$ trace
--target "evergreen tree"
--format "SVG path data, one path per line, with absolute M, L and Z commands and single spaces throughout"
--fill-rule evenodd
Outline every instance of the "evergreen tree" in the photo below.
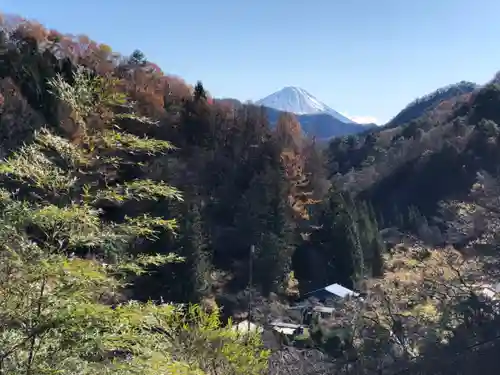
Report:
M 358 223 L 362 246 L 363 250 L 365 269 L 370 271 L 371 276 L 380 276 L 383 271 L 383 259 L 382 255 L 384 251 L 384 246 L 380 234 L 377 220 L 372 207 L 364 201 L 357 204 L 357 208 L 359 221 Z
M 286 200 L 286 182 L 283 170 L 276 170 L 269 167 L 254 177 L 246 194 L 242 199 L 236 221 L 239 230 L 243 254 L 247 254 L 250 246 L 255 245 L 256 250 L 255 259 L 255 269 L 254 281 L 260 286 L 262 291 L 266 294 L 272 291 L 276 292 L 282 289 L 283 282 L 290 270 L 291 257 L 293 249 L 292 244 L 292 229 L 287 213 L 289 209 Z
M 202 224 L 201 214 L 196 200 L 192 200 L 190 204 L 184 204 L 185 212 L 183 213 L 180 225 L 179 252 L 186 259 L 182 266 L 185 271 L 183 277 L 183 284 L 186 291 L 186 296 L 189 301 L 199 302 L 203 296 L 207 295 L 210 291 L 210 272 L 211 266 L 208 251 L 207 241 Z
M 207 99 L 207 95 L 205 90 L 201 81 L 197 81 L 197 82 L 194 88 L 194 94 L 193 96 L 196 102 L 197 101 L 202 100 L 202 99 L 205 100 Z
M 371 244 L 373 256 L 371 262 L 371 269 L 372 277 L 379 277 L 383 276 L 384 272 L 384 259 L 383 254 L 385 253 L 386 249 L 380 233 L 380 227 L 375 213 L 370 203 L 368 206 L 368 212 L 372 223 L 373 233 L 372 244 Z
M 293 250 L 292 240 L 293 230 L 287 217 L 287 206 L 282 192 L 278 191 L 270 209 L 267 218 L 266 228 L 259 245 L 257 261 L 259 276 L 265 294 L 271 292 L 282 291 L 284 282 L 291 269 L 291 257 Z M 284 184 L 284 181 L 280 181 L 277 186 Z
M 341 197 L 343 200 L 345 227 L 346 225 L 347 243 L 352 250 L 352 257 L 354 264 L 354 272 L 351 277 L 353 286 L 354 285 L 365 277 L 365 261 L 363 237 L 363 227 L 360 223 L 360 218 L 361 218 L 358 207 L 352 195 L 348 192 L 342 192 Z
M 145 56 L 144 53 L 139 50 L 135 49 L 129 58 L 128 62 L 132 65 L 137 65 L 141 66 L 145 65 L 147 61 Z
M 371 271 L 372 277 L 378 278 L 384 276 L 384 267 L 383 252 L 386 250 L 380 238 L 380 236 L 376 236 L 372 241 L 371 247 L 373 252 L 373 257 L 371 263 Z
M 309 246 L 312 251 L 316 251 L 320 253 L 328 270 L 324 280 L 322 280 L 323 285 L 336 282 L 348 287 L 352 288 L 363 274 L 363 255 L 362 253 L 357 222 L 353 208 L 348 205 L 353 203 L 350 198 L 332 188 L 323 204 L 318 217 L 319 228 L 312 233 L 310 237 Z
M 189 153 L 200 152 L 191 148 L 193 146 L 207 148 L 214 145 L 213 123 L 210 114 L 210 106 L 206 103 L 207 95 L 202 83 L 198 81 L 194 89 L 194 92 L 192 98 L 185 99 L 181 111 L 181 120 L 182 126 L 181 130 L 183 146 L 183 151 Z

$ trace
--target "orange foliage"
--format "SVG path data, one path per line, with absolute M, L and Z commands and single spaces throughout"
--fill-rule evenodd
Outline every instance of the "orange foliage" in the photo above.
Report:
M 98 74 L 115 76 L 123 80 L 123 88 L 131 98 L 138 103 L 138 109 L 150 115 L 160 114 L 164 107 L 166 97 L 180 99 L 191 97 L 194 91 L 193 87 L 180 78 L 175 76 L 165 75 L 158 65 L 148 61 L 145 65 L 131 66 L 127 65 L 128 58 L 113 52 L 111 47 L 105 44 L 95 42 L 85 35 L 77 35 L 63 34 L 58 31 L 44 28 L 39 22 L 29 21 L 17 16 L 4 16 L 0 14 L 0 28 L 10 31 L 14 38 L 21 39 L 30 39 L 36 41 L 39 47 L 49 49 L 57 58 L 68 58 L 76 64 L 92 69 Z M 206 100 L 212 104 L 214 100 L 210 99 Z
M 290 205 L 296 217 L 303 219 L 308 219 L 308 212 L 307 207 L 315 202 L 311 198 L 312 193 L 309 178 L 305 172 L 306 152 L 303 143 L 302 130 L 300 124 L 294 115 L 289 113 L 285 113 L 279 116 L 276 126 L 275 135 L 283 148 L 281 155 L 281 160 L 285 170 L 286 177 L 290 183 L 289 200 Z
M 304 171 L 305 163 L 305 157 L 300 153 L 295 152 L 291 150 L 284 150 L 281 154 L 281 160 L 284 167 L 286 179 L 290 182 L 289 203 L 294 213 L 297 218 L 305 219 L 309 219 L 307 207 L 315 202 L 311 199 L 312 193 L 309 179 Z
M 32 21 L 22 21 L 17 27 L 16 31 L 21 37 L 26 38 L 31 38 L 38 42 L 43 42 L 46 38 L 48 33 L 46 29 L 40 24 L 36 22 Z
M 300 124 L 294 115 L 289 113 L 283 113 L 279 118 L 276 125 L 276 136 L 286 149 L 291 149 L 297 152 L 301 149 L 302 134 L 302 130 Z

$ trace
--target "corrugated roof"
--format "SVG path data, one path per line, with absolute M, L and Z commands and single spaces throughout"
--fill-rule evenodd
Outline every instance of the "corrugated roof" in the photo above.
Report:
M 346 288 L 339 284 L 332 284 L 330 285 L 325 287 L 324 289 L 330 293 L 331 293 L 342 298 L 344 298 L 348 296 L 359 296 L 359 293 L 357 293 L 347 288 Z
M 274 329 L 275 331 L 286 335 L 290 335 L 294 334 L 294 333 L 296 329 L 286 327 L 282 327 L 277 326 L 273 327 L 273 331 Z
M 334 312 L 334 308 L 333 307 L 319 306 L 315 306 L 313 309 L 313 311 L 318 312 L 328 313 L 332 313 Z
M 336 284 L 332 284 L 320 289 L 312 291 L 308 293 L 304 294 L 304 297 L 309 297 L 325 291 L 338 297 L 343 298 L 350 296 L 353 296 L 358 297 L 359 293 L 353 291 L 340 285 L 335 283 Z
M 300 325 L 299 324 L 291 323 L 287 323 L 279 321 L 274 321 L 269 324 L 272 326 L 278 327 L 276 326 L 290 328 L 295 329 L 300 327 Z

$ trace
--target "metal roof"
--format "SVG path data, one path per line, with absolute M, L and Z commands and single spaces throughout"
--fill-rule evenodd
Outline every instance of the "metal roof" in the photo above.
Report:
M 270 323 L 271 326 L 278 327 L 276 326 L 290 328 L 295 329 L 301 327 L 301 325 L 299 324 L 291 323 L 287 323 L 279 321 L 274 321 Z
M 287 310 L 300 310 L 305 309 L 311 306 L 309 303 L 302 303 L 304 304 L 299 304 L 288 307 Z
M 296 330 L 297 329 L 285 327 L 276 326 L 272 328 L 277 332 L 287 335 L 293 335 Z
M 313 309 L 313 311 L 317 312 L 328 313 L 332 313 L 336 310 L 332 307 L 322 306 L 315 306 Z
M 325 287 L 324 289 L 329 292 L 338 296 L 342 298 L 344 298 L 348 296 L 359 296 L 359 293 L 357 293 L 347 288 L 346 288 L 339 284 L 332 284 L 330 285 Z

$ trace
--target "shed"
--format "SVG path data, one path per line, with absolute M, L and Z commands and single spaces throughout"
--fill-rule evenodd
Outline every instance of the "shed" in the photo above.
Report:
M 337 298 L 342 299 L 348 297 L 358 297 L 359 293 L 351 290 L 339 284 L 335 283 L 305 294 L 303 297 L 306 298 L 312 298 L 310 297 L 316 298 L 320 300 L 324 300 L 330 298 Z
M 249 320 L 244 320 L 233 326 L 232 327 L 233 330 L 241 333 L 254 332 L 262 333 L 263 332 L 263 328 L 258 325 L 248 321 Z
M 332 317 L 334 312 L 335 311 L 333 307 L 321 306 L 316 306 L 313 308 L 313 312 L 319 315 L 323 319 Z
M 286 323 L 278 321 L 275 321 L 271 323 L 270 324 L 273 330 L 282 334 L 287 335 L 292 335 L 296 333 L 300 330 L 304 328 L 302 325 L 290 323 Z

